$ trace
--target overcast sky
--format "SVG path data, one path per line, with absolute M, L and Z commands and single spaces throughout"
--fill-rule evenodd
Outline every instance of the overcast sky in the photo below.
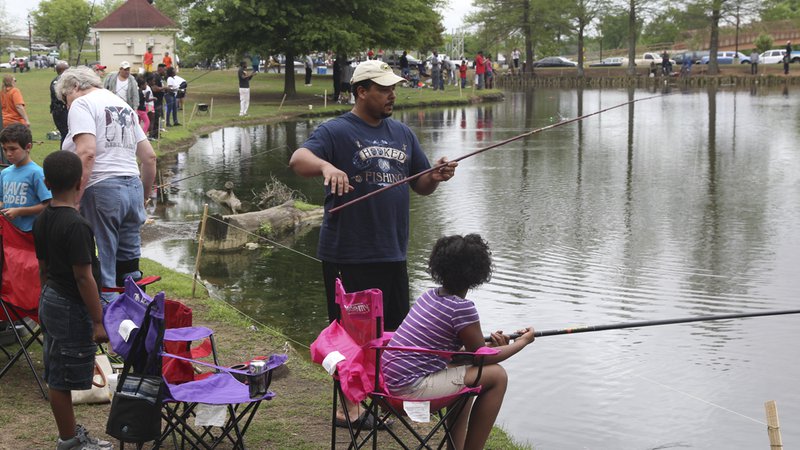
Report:
M 0 0 L 4 3 L 6 12 L 10 18 L 9 22 L 13 24 L 18 24 L 17 34 L 27 34 L 26 25 L 26 17 L 28 12 L 37 8 L 41 0 Z M 472 11 L 472 0 L 449 0 L 449 6 L 442 10 L 444 28 L 448 33 L 462 26 L 463 22 L 463 18 L 467 13 Z

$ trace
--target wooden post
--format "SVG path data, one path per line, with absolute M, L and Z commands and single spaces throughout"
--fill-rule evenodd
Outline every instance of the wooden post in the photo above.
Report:
M 204 237 L 206 225 L 208 214 L 208 204 L 205 204 L 204 207 L 199 238 L 198 243 L 198 247 L 196 259 L 194 275 L 193 274 L 192 294 L 192 298 L 196 297 L 195 296 L 196 285 L 199 272 L 199 268 L 202 252 L 204 241 Z
M 282 99 L 282 100 L 279 107 L 279 111 L 281 110 L 287 95 L 286 94 L 285 92 Z
M 767 419 L 767 427 L 771 450 L 782 450 L 783 446 L 781 436 L 776 402 L 773 400 L 765 402 L 765 407 Z
M 193 106 L 192 111 L 190 115 L 189 121 L 187 124 L 191 123 L 192 120 L 195 114 L 197 108 L 197 104 L 196 102 Z
M 163 181 L 163 174 L 161 170 L 159 170 L 159 185 L 157 186 L 158 194 L 160 195 L 161 203 L 163 204 L 165 203 L 165 199 L 163 189 L 164 184 Z
M 212 118 L 213 118 L 213 97 L 212 97 L 210 102 L 209 113 L 209 117 Z
M 324 92 L 324 97 L 323 95 L 324 101 L 324 108 L 327 108 L 327 89 L 325 89 Z

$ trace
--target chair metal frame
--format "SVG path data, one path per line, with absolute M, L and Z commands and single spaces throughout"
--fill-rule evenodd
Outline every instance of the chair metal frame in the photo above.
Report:
M 36 382 L 44 399 L 48 399 L 47 391 L 44 386 L 42 378 L 35 368 L 28 349 L 34 342 L 38 342 L 40 346 L 44 345 L 41 337 L 42 329 L 37 323 L 35 327 L 31 327 L 24 319 L 23 315 L 19 313 L 20 308 L 0 298 L 0 305 L 5 315 L 9 320 L 15 341 L 19 348 L 12 357 L 5 348 L 0 347 L 3 351 L 9 357 L 9 361 L 0 370 L 0 380 L 7 373 L 20 358 L 24 356 L 27 364 L 34 376 Z M 25 341 L 17 328 L 17 324 L 22 325 L 29 335 Z
M 212 449 L 228 441 L 234 449 L 244 449 L 246 432 L 262 402 L 274 398 L 275 393 L 269 390 L 273 375 L 273 369 L 285 361 L 285 356 L 277 358 L 281 362 L 273 367 L 269 367 L 265 374 L 266 393 L 249 401 L 225 403 L 228 419 L 215 435 L 215 426 L 201 426 L 199 431 L 190 425 L 189 420 L 196 415 L 196 409 L 200 402 L 187 401 L 171 398 L 168 394 L 162 404 L 162 418 L 166 421 L 160 439 L 156 441 L 153 448 L 157 449 L 171 437 L 174 445 L 178 447 L 177 439 L 179 435 L 181 449 L 187 444 L 192 448 Z M 166 329 L 164 342 L 190 342 L 178 336 L 183 332 L 190 330 L 197 332 L 192 340 L 209 339 L 211 343 L 211 354 L 214 364 L 173 354 L 162 352 L 162 356 L 186 361 L 214 369 L 208 377 L 185 383 L 212 383 L 218 381 L 224 384 L 241 383 L 233 378 L 233 374 L 242 374 L 243 372 L 219 366 L 217 351 L 212 329 L 204 327 L 186 327 L 182 328 Z M 232 386 L 241 388 L 238 384 Z
M 366 447 L 371 441 L 373 450 L 378 448 L 378 431 L 383 429 L 404 449 L 412 448 L 405 444 L 402 437 L 390 427 L 392 417 L 396 417 L 403 426 L 417 440 L 414 449 L 432 449 L 430 443 L 441 429 L 444 433 L 436 448 L 440 449 L 447 444 L 454 447 L 454 441 L 451 430 L 447 423 L 448 419 L 457 418 L 463 411 L 469 400 L 478 396 L 481 390 L 480 382 L 485 356 L 498 353 L 496 349 L 484 347 L 476 352 L 452 352 L 413 347 L 391 347 L 387 345 L 394 332 L 384 332 L 382 315 L 375 314 L 373 339 L 368 342 L 357 342 L 364 350 L 374 352 L 374 386 L 362 403 L 366 409 L 365 418 L 370 416 L 375 419 L 373 429 L 363 430 L 364 419 L 355 427 L 350 419 L 346 404 L 342 402 L 346 424 L 350 439 L 349 448 L 359 449 Z M 479 368 L 474 385 L 465 387 L 450 396 L 433 399 L 408 399 L 390 394 L 383 385 L 380 370 L 381 355 L 386 350 L 434 354 L 457 364 L 471 364 Z M 438 417 L 437 424 L 424 436 L 419 433 L 403 412 L 403 401 L 421 402 L 426 401 L 430 402 L 430 412 Z M 344 398 L 344 394 L 337 370 L 333 376 L 333 400 L 331 420 L 331 450 L 336 449 L 336 416 L 339 398 Z M 344 303 L 339 303 L 342 318 L 347 314 Z M 367 432 L 365 436 L 360 436 L 363 431 Z M 341 319 L 340 324 L 345 325 Z

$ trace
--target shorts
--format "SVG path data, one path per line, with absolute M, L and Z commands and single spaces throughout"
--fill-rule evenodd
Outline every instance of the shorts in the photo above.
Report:
M 460 365 L 458 366 L 451 366 L 445 369 L 419 379 L 410 385 L 396 390 L 391 390 L 391 394 L 403 397 L 407 399 L 416 399 L 421 400 L 439 398 L 454 394 L 458 392 L 465 387 L 464 381 L 468 365 Z
M 85 304 L 76 302 L 69 298 L 63 296 L 46 284 L 42 289 L 39 308 L 39 317 L 44 336 L 43 355 L 45 370 L 44 379 L 50 388 L 58 390 L 85 390 L 91 388 L 94 369 L 96 346 L 92 339 L 93 327 Z

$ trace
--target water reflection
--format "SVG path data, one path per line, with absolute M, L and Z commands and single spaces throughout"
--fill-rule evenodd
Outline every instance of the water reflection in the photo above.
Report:
M 492 244 L 496 267 L 493 280 L 471 294 L 487 328 L 512 330 L 524 325 L 548 328 L 791 307 L 799 286 L 796 271 L 800 242 L 800 196 L 796 195 L 800 156 L 796 151 L 798 111 L 791 97 L 761 89 L 748 96 L 724 89 L 673 93 L 668 83 L 654 91 L 668 94 L 648 101 L 630 102 L 653 93 L 633 89 L 541 90 L 529 93 L 508 93 L 505 102 L 453 108 L 397 111 L 396 117 L 414 128 L 429 158 L 456 157 L 537 128 L 627 102 L 627 106 L 525 138 L 460 162 L 457 176 L 429 197 L 412 197 L 409 269 L 413 293 L 432 285 L 424 265 L 433 242 L 443 234 L 479 232 Z M 754 448 L 763 444 L 763 426 L 745 417 L 761 420 L 764 400 L 778 399 L 785 423 L 800 421 L 800 393 L 793 387 L 800 371 L 793 318 L 714 322 L 543 339 L 506 364 L 512 383 L 499 421 L 517 437 L 530 440 L 538 449 L 695 447 L 700 448 Z M 321 120 L 315 119 L 214 132 L 161 166 L 179 178 L 200 173 L 177 183 L 172 206 L 158 210 L 162 220 L 179 229 L 196 227 L 204 190 L 234 179 L 236 194 L 243 199 L 273 176 L 317 202 L 322 200 L 321 181 L 293 176 L 286 165 L 290 154 Z M 220 295 L 263 323 L 280 328 L 302 342 L 310 342 L 326 321 L 314 231 L 292 242 L 293 252 L 274 246 L 240 254 L 209 256 L 201 265 L 201 275 L 217 284 Z M 183 239 L 153 242 L 144 253 L 190 272 L 195 245 Z M 706 400 L 742 415 L 733 415 L 698 399 Z M 796 430 L 787 430 L 783 437 L 800 439 Z M 781 370 L 764 370 L 781 360 Z

